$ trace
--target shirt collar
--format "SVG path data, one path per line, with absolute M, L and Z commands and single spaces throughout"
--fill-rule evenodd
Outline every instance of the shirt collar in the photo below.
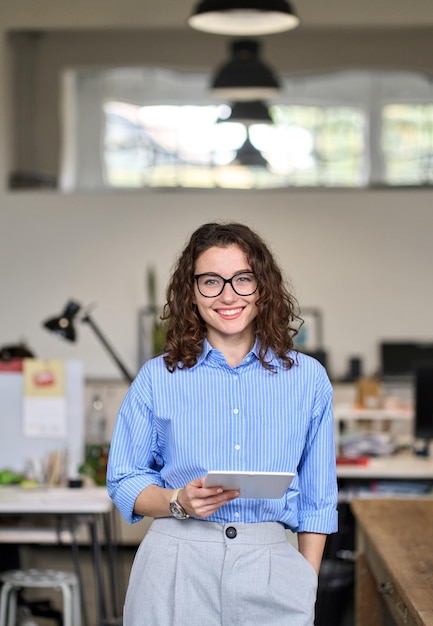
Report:
M 281 358 L 276 355 L 272 349 L 268 348 L 265 354 L 265 360 L 269 365 L 272 368 L 278 367 L 282 367 L 283 365 Z M 259 361 L 260 342 L 256 336 L 256 340 L 251 352 L 255 355 Z
M 196 365 L 194 367 L 211 360 L 215 357 L 219 361 L 217 355 L 221 355 L 220 351 L 213 348 L 205 337 L 203 342 L 203 348 L 202 353 L 198 356 Z M 259 360 L 260 340 L 256 337 L 254 344 L 250 352 L 244 357 L 244 363 L 251 362 L 252 358 Z M 266 353 L 266 359 L 271 367 L 282 367 L 282 360 L 269 348 Z

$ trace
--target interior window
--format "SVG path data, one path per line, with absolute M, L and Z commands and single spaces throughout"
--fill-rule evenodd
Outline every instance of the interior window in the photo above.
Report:
M 420 186 L 433 184 L 433 87 L 428 77 L 400 72 L 355 71 L 284 79 L 282 92 L 276 101 L 265 103 L 270 121 L 254 123 L 231 119 L 233 103 L 216 103 L 207 93 L 206 76 L 151 68 L 117 68 L 113 70 L 80 69 L 68 71 L 64 78 L 64 125 L 61 187 L 66 191 L 101 188 L 228 188 L 251 189 L 291 187 L 352 187 L 413 185 Z
M 382 148 L 386 165 L 385 182 L 390 185 L 433 185 L 433 103 L 417 104 L 396 103 L 384 106 L 382 110 Z

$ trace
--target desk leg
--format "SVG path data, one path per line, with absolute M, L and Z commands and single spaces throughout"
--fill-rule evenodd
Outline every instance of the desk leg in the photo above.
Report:
M 107 614 L 106 611 L 106 605 L 103 579 L 102 572 L 102 567 L 101 548 L 98 536 L 97 525 L 98 520 L 96 516 L 92 516 L 89 520 L 89 528 L 93 553 L 96 597 L 97 622 L 98 626 L 103 626 Z
M 116 548 L 116 543 L 113 539 L 113 533 L 116 537 L 116 529 L 112 530 L 112 525 L 114 526 L 115 521 L 114 516 L 114 511 L 111 513 L 103 516 L 104 531 L 106 543 L 109 584 L 111 598 L 112 614 L 114 617 L 119 616 L 119 584 L 116 585 L 116 564 L 118 564 L 118 556 Z M 117 576 L 117 581 L 119 581 L 119 576 Z
M 80 603 L 83 626 L 88 626 L 89 622 L 87 612 L 82 574 L 79 556 L 79 549 L 78 544 L 76 539 L 75 524 L 73 519 L 69 517 L 69 530 L 71 534 L 72 541 L 71 545 L 74 568 L 78 581 L 80 596 Z
M 364 555 L 361 554 L 357 556 L 356 563 L 355 590 L 355 622 L 356 626 L 383 626 L 384 613 L 383 610 L 383 601 L 377 589 L 377 584 L 370 571 Z

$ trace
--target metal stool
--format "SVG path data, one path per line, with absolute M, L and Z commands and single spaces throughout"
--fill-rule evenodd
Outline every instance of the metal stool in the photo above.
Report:
M 36 569 L 20 570 L 19 569 L 4 572 L 0 574 L 0 580 L 3 584 L 0 597 L 0 626 L 15 626 L 16 619 L 17 597 L 18 591 L 24 588 L 53 588 L 61 591 L 63 598 L 63 622 L 64 626 L 80 626 L 80 605 L 78 579 L 74 573 L 55 570 L 42 570 Z

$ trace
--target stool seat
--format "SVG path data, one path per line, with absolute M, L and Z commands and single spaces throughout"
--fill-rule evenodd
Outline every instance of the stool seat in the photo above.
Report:
M 0 580 L 3 582 L 10 582 L 17 586 L 29 587 L 51 587 L 55 588 L 61 584 L 67 584 L 72 585 L 76 584 L 77 579 L 74 573 L 49 569 L 45 570 L 33 569 L 22 570 L 18 569 L 4 572 L 0 574 Z
M 63 606 L 64 626 L 80 626 L 78 578 L 74 573 L 50 569 L 27 569 L 25 570 L 17 569 L 0 573 L 0 580 L 3 584 L 0 597 L 0 626 L 15 626 L 17 598 L 17 591 L 24 588 L 53 588 L 61 591 L 63 596 Z

